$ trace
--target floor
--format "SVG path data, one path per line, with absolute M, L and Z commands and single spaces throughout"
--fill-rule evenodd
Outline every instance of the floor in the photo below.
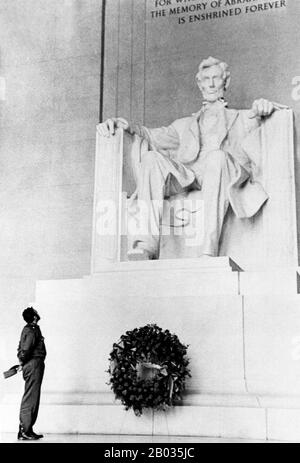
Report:
M 210 438 L 188 437 L 164 436 L 124 436 L 116 435 L 118 436 L 104 435 L 78 435 L 48 434 L 41 440 L 32 443 L 75 443 L 125 443 L 123 444 L 132 443 L 207 443 L 273 443 L 275 442 L 234 439 Z M 16 438 L 16 434 L 0 434 L 0 443 L 23 443 L 28 444 L 28 442 L 18 442 Z

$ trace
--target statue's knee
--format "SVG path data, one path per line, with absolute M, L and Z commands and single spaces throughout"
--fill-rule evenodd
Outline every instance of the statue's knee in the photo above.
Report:
M 143 167 L 152 169 L 158 166 L 160 161 L 160 154 L 154 151 L 148 151 L 148 152 L 142 154 L 141 162 Z

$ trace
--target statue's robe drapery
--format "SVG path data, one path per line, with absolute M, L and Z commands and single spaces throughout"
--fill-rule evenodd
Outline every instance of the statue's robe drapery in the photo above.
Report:
M 250 218 L 257 213 L 268 198 L 267 194 L 256 175 L 261 154 L 260 140 L 261 120 L 257 118 L 250 119 L 250 111 L 228 109 L 224 107 L 220 110 L 221 115 L 217 133 L 220 149 L 230 155 L 235 162 L 236 174 L 228 186 L 228 196 L 232 209 L 238 218 Z M 141 156 L 144 151 L 156 151 L 171 159 L 183 164 L 187 168 L 192 169 L 201 152 L 201 137 L 199 121 L 202 110 L 192 116 L 175 120 L 170 126 L 152 129 L 141 126 L 135 129 L 138 136 L 135 146 Z

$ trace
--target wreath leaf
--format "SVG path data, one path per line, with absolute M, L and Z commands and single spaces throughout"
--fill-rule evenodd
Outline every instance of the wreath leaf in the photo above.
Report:
M 164 331 L 154 323 L 128 332 L 121 336 L 119 343 L 114 343 L 112 352 L 110 354 L 110 379 L 109 383 L 117 399 L 121 400 L 127 411 L 132 408 L 136 416 L 142 416 L 143 409 L 150 408 L 165 411 L 168 407 L 175 406 L 177 401 L 182 399 L 186 379 L 191 376 L 189 368 L 189 360 L 186 356 L 188 346 L 181 344 L 177 336 L 168 330 Z

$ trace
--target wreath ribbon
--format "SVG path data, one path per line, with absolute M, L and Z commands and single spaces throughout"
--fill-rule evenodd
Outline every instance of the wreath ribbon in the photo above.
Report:
M 178 378 L 177 377 L 173 375 L 169 375 L 168 370 L 166 365 L 160 365 L 149 362 L 141 362 L 141 366 L 147 369 L 154 369 L 160 371 L 160 373 L 164 376 L 169 376 L 169 399 L 171 400 L 173 396 L 175 383 Z
M 163 376 L 167 376 L 168 374 L 167 367 L 164 365 L 160 365 L 149 362 L 141 362 L 141 366 L 147 369 L 154 369 L 160 371 L 160 372 Z

